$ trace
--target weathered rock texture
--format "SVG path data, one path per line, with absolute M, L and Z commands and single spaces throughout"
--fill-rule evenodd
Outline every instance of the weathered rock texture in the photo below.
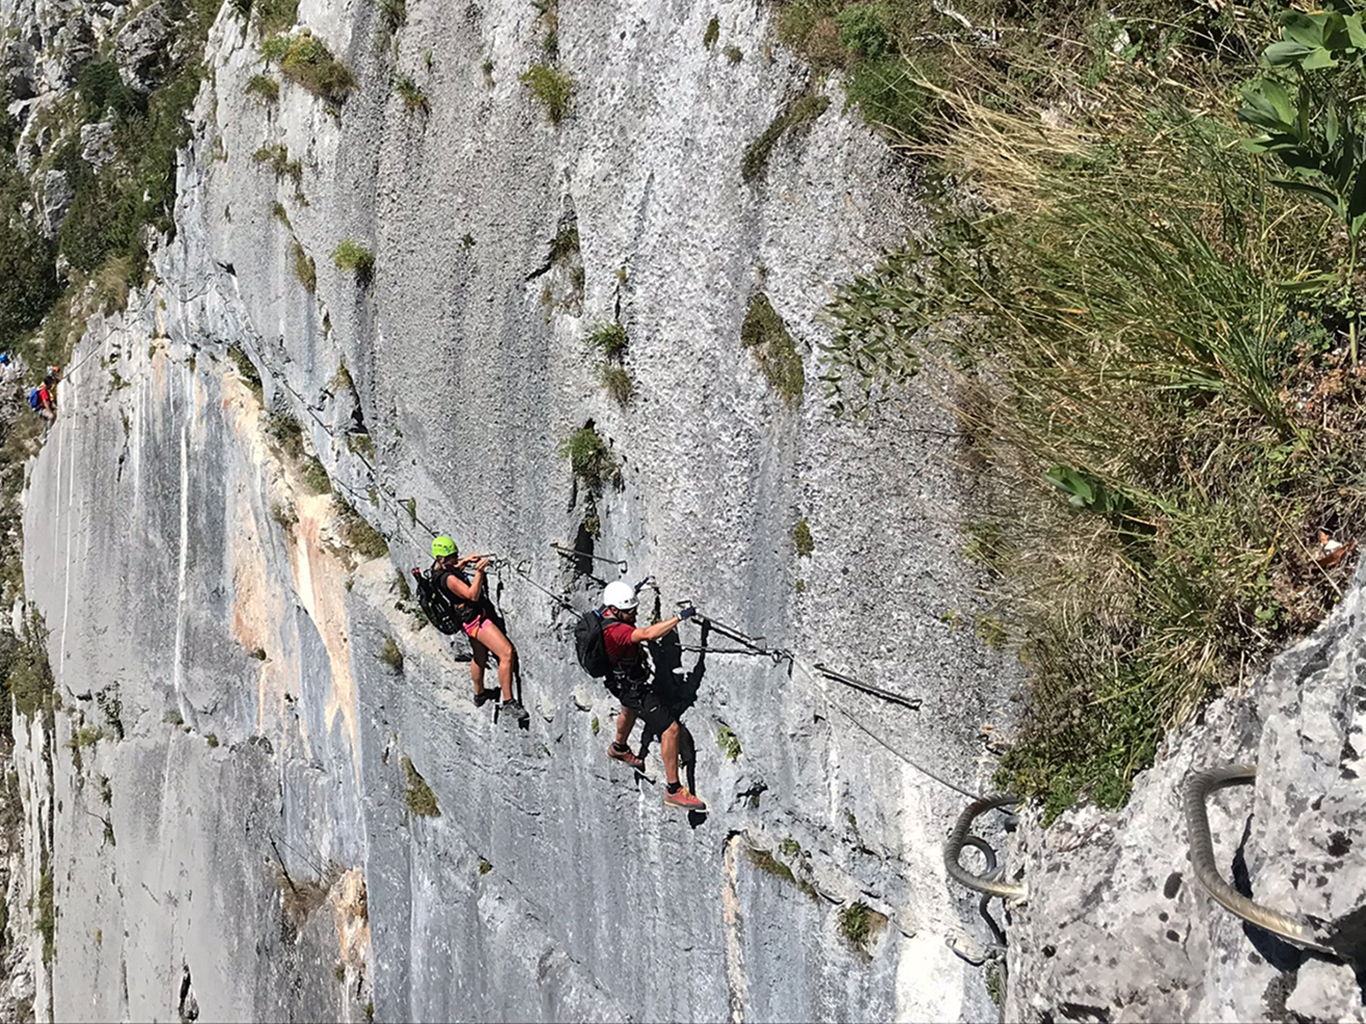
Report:
M 1069 814 L 1047 831 L 1024 829 L 1016 856 L 1030 882 L 1030 902 L 1012 916 L 1008 1019 L 1136 1020 L 1366 1020 L 1366 998 L 1353 966 L 1306 952 L 1232 916 L 1209 898 L 1190 870 L 1180 791 L 1189 773 L 1241 760 L 1258 765 L 1255 787 L 1236 787 L 1211 796 L 1209 807 L 1216 856 L 1226 878 L 1267 908 L 1343 924 L 1350 934 L 1366 903 L 1366 872 L 1358 849 L 1366 829 L 1360 760 L 1366 717 L 1363 574 L 1319 632 L 1281 656 L 1249 693 L 1216 701 L 1198 724 L 1175 738 L 1159 764 L 1141 777 L 1129 807 L 1109 816 L 1091 809 Z
M 31 473 L 24 566 L 32 607 L 44 616 L 64 710 L 23 736 L 35 887 L 45 848 L 56 883 L 56 956 L 36 1002 L 59 1017 L 330 1017 L 398 1019 L 979 1019 L 991 1011 L 980 973 L 950 950 L 986 938 L 966 896 L 945 888 L 938 844 L 962 799 L 885 750 L 864 729 L 964 785 L 975 778 L 979 725 L 996 716 L 1012 672 L 953 629 L 951 611 L 971 611 L 974 581 L 957 553 L 964 497 L 949 467 L 954 425 L 927 379 L 864 422 L 835 421 L 820 402 L 819 312 L 830 289 L 917 224 L 912 181 L 838 101 L 803 133 L 781 139 L 758 182 L 741 182 L 739 157 L 810 75 L 773 43 L 765 9 L 563 1 L 558 14 L 560 65 L 578 80 L 572 116 L 556 129 L 516 79 L 540 55 L 546 26 L 531 6 L 411 2 L 394 44 L 380 38 L 377 9 L 361 1 L 304 0 L 299 18 L 355 69 L 359 87 L 337 112 L 287 80 L 274 104 L 243 91 L 261 67 L 255 32 L 221 14 L 179 184 L 175 237 L 156 251 L 156 284 L 132 295 L 126 315 L 93 323 L 60 390 L 62 413 Z M 616 707 L 572 662 L 568 615 L 530 581 L 560 593 L 596 588 L 548 545 L 577 538 L 586 517 L 600 520 L 596 551 L 660 579 L 662 611 L 681 598 L 795 656 L 793 667 L 743 654 L 661 650 L 657 665 L 696 698 L 684 718 L 697 742 L 696 787 L 713 809 L 702 822 L 664 809 L 657 755 L 644 779 L 604 757 Z M 394 577 L 427 562 L 428 526 L 509 558 L 493 588 L 519 649 L 530 728 L 522 732 L 471 705 L 467 669 L 433 629 L 417 630 Z M 265 438 L 263 413 L 228 349 L 244 351 L 262 375 L 265 408 L 296 417 L 339 490 L 390 539 L 393 559 L 355 562 L 329 504 Z M 761 290 L 787 322 L 806 366 L 804 399 L 785 404 L 738 338 L 750 297 Z M 622 480 L 593 501 L 572 479 L 559 443 L 591 419 L 621 460 Z M 591 324 L 620 317 L 637 398 L 623 410 L 604 394 L 583 338 Z M 850 691 L 812 671 L 818 661 L 925 701 L 918 714 Z M 374 250 L 372 282 L 335 268 L 329 254 L 347 237 Z M 866 953 L 841 936 L 841 911 L 862 900 L 876 913 Z M 410 812 L 408 761 L 432 788 L 440 816 Z M 391 86 L 396 69 L 414 76 L 431 109 L 408 111 Z M 276 144 L 303 163 L 298 183 L 254 156 Z M 713 12 L 739 64 L 701 42 Z M 552 241 L 572 224 L 580 250 L 552 260 Z M 792 530 L 805 517 L 816 547 L 799 559 Z M 733 763 L 717 747 L 724 726 L 743 747 Z M 316 292 L 295 273 L 311 257 Z

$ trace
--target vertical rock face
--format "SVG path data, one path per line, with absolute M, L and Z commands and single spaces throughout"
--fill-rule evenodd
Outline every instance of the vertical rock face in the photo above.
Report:
M 928 377 L 864 421 L 834 420 L 820 401 L 820 311 L 831 288 L 917 224 L 912 181 L 838 103 L 777 145 L 755 181 L 741 181 L 740 156 L 809 80 L 755 9 L 561 3 L 558 65 L 576 79 L 571 117 L 553 127 L 517 77 L 541 56 L 547 25 L 530 6 L 408 3 L 406 26 L 382 39 L 375 7 L 304 1 L 299 19 L 354 69 L 359 85 L 337 110 L 286 80 L 275 102 L 245 91 L 262 67 L 255 32 L 221 13 L 179 178 L 175 235 L 155 253 L 156 277 L 115 320 L 94 320 L 61 387 L 61 415 L 33 468 L 25 515 L 25 574 L 32 606 L 44 619 L 63 708 L 21 736 L 32 810 L 52 824 L 30 838 L 55 887 L 56 941 L 37 1003 L 63 1017 L 375 1017 L 384 1019 L 979 1018 L 991 1009 L 979 972 L 950 952 L 984 927 L 943 881 L 938 842 L 962 798 L 899 759 L 884 743 L 964 786 L 974 781 L 978 726 L 996 716 L 1011 674 L 950 626 L 975 601 L 953 524 L 968 512 L 949 463 L 954 423 Z M 643 778 L 604 757 L 617 707 L 572 661 L 571 616 L 545 590 L 584 604 L 615 567 L 564 560 L 549 542 L 577 543 L 659 581 L 659 615 L 681 598 L 793 659 L 758 657 L 714 633 L 702 658 L 695 624 L 655 653 L 657 671 L 679 695 L 696 746 L 695 787 L 712 808 L 701 821 L 664 808 L 657 750 Z M 464 647 L 418 625 L 394 577 L 425 563 L 432 530 L 508 559 L 490 583 L 519 651 L 528 730 L 473 707 Z M 309 468 L 269 439 L 267 410 L 296 418 L 338 492 L 389 539 L 391 559 L 362 557 Z M 758 294 L 780 315 L 804 365 L 805 390 L 785 400 L 739 335 Z M 604 392 L 585 334 L 614 319 L 625 327 L 635 399 L 622 408 Z M 621 474 L 597 493 L 573 478 L 561 442 L 589 422 L 612 449 Z M 924 702 L 917 713 L 842 687 L 812 667 L 819 662 Z M 368 281 L 332 262 L 344 239 L 374 252 Z M 428 103 L 410 111 L 393 89 L 396 73 L 412 76 Z M 738 63 L 702 44 L 713 12 Z M 799 556 L 793 530 L 804 519 L 814 546 Z M 261 376 L 260 398 L 240 376 L 245 358 Z

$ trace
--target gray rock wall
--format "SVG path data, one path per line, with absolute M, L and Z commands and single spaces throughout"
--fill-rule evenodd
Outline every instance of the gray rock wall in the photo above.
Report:
M 361 85 L 338 114 L 287 81 L 274 105 L 243 92 L 259 64 L 252 34 L 221 16 L 180 177 L 176 234 L 156 252 L 157 283 L 133 295 L 126 316 L 93 323 L 61 388 L 62 415 L 31 471 L 24 566 L 32 608 L 44 614 L 64 709 L 53 718 L 51 811 L 58 920 L 51 1006 L 58 1017 L 175 1016 L 189 991 L 204 1018 L 336 1016 L 390 1019 L 981 1018 L 991 1010 L 979 973 L 949 950 L 982 930 L 966 897 L 945 888 L 937 847 L 961 799 L 882 748 L 862 727 L 962 784 L 975 778 L 979 725 L 996 718 L 1012 672 L 944 620 L 974 607 L 973 578 L 957 554 L 964 497 L 945 457 L 952 422 L 928 377 L 866 421 L 835 421 L 820 400 L 819 312 L 831 288 L 918 224 L 913 183 L 837 99 L 805 134 L 782 139 L 758 182 L 740 181 L 739 156 L 808 76 L 774 41 L 763 9 L 720 6 L 721 45 L 741 47 L 738 65 L 701 43 L 711 9 L 566 2 L 559 9 L 560 64 L 578 80 L 573 116 L 556 130 L 516 78 L 539 55 L 544 29 L 532 7 L 411 3 L 395 49 L 378 43 L 372 6 L 304 1 L 299 18 L 353 66 Z M 604 757 L 616 707 L 572 662 L 568 618 L 528 577 L 558 593 L 587 587 L 547 543 L 572 540 L 590 507 L 557 447 L 590 418 L 622 459 L 622 484 L 598 498 L 599 552 L 660 578 L 662 608 L 690 596 L 713 616 L 794 652 L 793 667 L 739 654 L 681 655 L 699 690 L 685 718 L 697 742 L 696 788 L 713 809 L 703 823 L 664 809 L 657 756 L 644 780 Z M 522 733 L 470 704 L 468 672 L 434 630 L 415 631 L 393 576 L 427 560 L 425 523 L 511 559 L 495 590 L 520 653 L 531 728 Z M 327 498 L 313 495 L 263 436 L 262 410 L 231 364 L 236 345 L 260 368 L 266 408 L 297 416 L 335 483 L 390 540 L 394 558 L 367 562 L 347 551 Z M 753 291 L 767 293 L 802 349 L 808 386 L 800 404 L 784 404 L 738 336 Z M 639 397 L 623 411 L 600 390 L 583 336 L 619 309 Z M 811 670 L 818 661 L 925 701 L 918 714 L 847 690 Z M 863 954 L 840 935 L 840 912 L 860 900 L 886 919 Z M 363 288 L 328 257 L 349 236 L 376 252 L 375 279 Z M 429 783 L 442 813 L 428 819 L 407 810 L 406 757 Z M 583 279 L 548 255 L 571 214 L 579 233 Z M 407 112 L 391 87 L 393 68 L 415 75 L 431 113 Z M 303 164 L 298 186 L 254 157 L 280 143 Z M 317 266 L 316 294 L 295 279 L 295 241 Z M 37 791 L 43 750 L 35 732 L 23 761 Z M 791 531 L 806 517 L 816 549 L 799 560 Z M 93 726 L 105 732 L 75 763 L 69 740 Z M 715 742 L 724 725 L 743 747 L 731 763 Z M 379 658 L 388 638 L 404 655 L 401 671 Z M 363 424 L 375 457 L 344 436 Z M 355 396 L 335 380 L 344 360 Z

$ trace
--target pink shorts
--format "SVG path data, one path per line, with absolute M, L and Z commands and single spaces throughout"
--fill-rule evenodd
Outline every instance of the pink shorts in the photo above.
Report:
M 485 617 L 481 615 L 470 622 L 463 623 L 462 627 L 467 636 L 473 639 L 477 638 L 477 634 L 482 627 L 487 624 L 489 620 Z

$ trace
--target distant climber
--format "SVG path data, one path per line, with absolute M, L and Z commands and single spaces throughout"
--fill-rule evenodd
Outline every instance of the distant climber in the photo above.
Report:
M 46 380 L 30 391 L 28 399 L 30 407 L 50 426 L 56 420 L 56 406 L 54 393 Z
M 705 811 L 707 805 L 679 782 L 679 749 L 681 726 L 652 683 L 649 664 L 642 643 L 666 637 L 683 620 L 697 614 L 693 607 L 682 608 L 677 615 L 643 628 L 634 625 L 639 605 L 635 589 L 625 582 L 615 581 L 606 585 L 602 595 L 602 611 L 588 613 L 600 619 L 601 642 L 606 664 L 605 682 L 610 692 L 621 702 L 622 709 L 617 719 L 615 741 L 608 747 L 608 757 L 640 770 L 644 765 L 643 759 L 631 750 L 627 740 L 638 717 L 646 729 L 659 735 L 667 787 L 664 800 L 667 805 L 691 811 Z
M 497 658 L 497 669 L 502 699 L 498 709 L 500 714 L 511 715 L 520 725 L 529 721 L 529 714 L 513 693 L 515 648 L 494 620 L 494 612 L 484 587 L 488 558 L 480 556 L 459 557 L 453 538 L 442 535 L 432 542 L 431 550 L 434 561 L 429 576 L 432 585 L 446 600 L 465 635 L 469 638 L 472 654 L 470 665 L 476 707 L 497 696 L 497 691 L 485 689 L 483 684 L 489 653 Z M 466 569 L 472 562 L 475 566 L 472 575 L 467 574 Z

